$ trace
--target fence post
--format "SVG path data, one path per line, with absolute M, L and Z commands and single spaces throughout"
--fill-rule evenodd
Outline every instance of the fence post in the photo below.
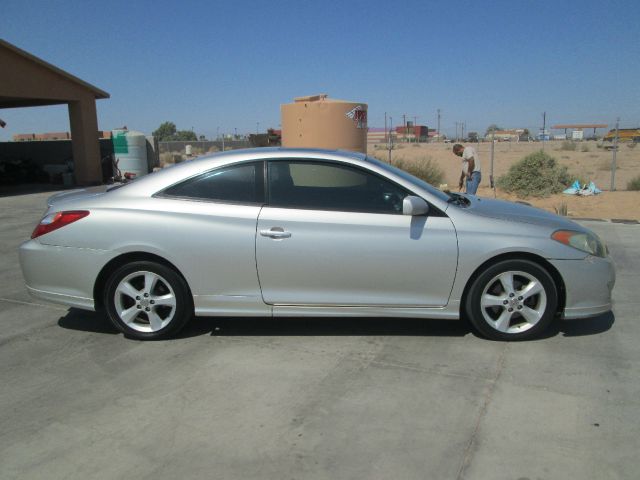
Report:
M 616 122 L 616 132 L 613 143 L 612 159 L 611 170 L 611 185 L 610 190 L 615 192 L 615 174 L 617 167 L 616 163 L 617 157 L 618 140 L 619 134 L 619 116 Z

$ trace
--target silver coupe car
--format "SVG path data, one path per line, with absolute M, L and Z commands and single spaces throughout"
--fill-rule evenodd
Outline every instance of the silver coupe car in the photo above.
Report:
M 615 272 L 606 246 L 593 232 L 565 218 L 520 204 L 441 191 L 399 169 L 362 154 L 306 149 L 255 149 L 218 154 L 179 164 L 120 186 L 90 188 L 57 194 L 48 200 L 48 209 L 29 240 L 20 246 L 20 262 L 29 292 L 35 297 L 83 309 L 105 311 L 115 326 L 131 338 L 154 339 L 175 335 L 192 316 L 291 317 L 314 316 L 403 317 L 467 319 L 483 337 L 504 340 L 528 339 L 540 334 L 557 318 L 578 319 L 610 311 Z

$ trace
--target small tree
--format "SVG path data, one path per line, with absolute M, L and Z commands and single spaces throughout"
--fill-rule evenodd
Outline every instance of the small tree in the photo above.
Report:
M 168 122 L 164 122 L 152 133 L 154 137 L 158 138 L 159 141 L 168 141 L 173 139 L 173 137 L 176 133 L 176 125 L 172 122 L 166 121 Z
M 195 133 L 191 130 L 182 130 L 176 132 L 172 139 L 174 140 L 181 141 L 197 141 L 197 137 Z
M 502 128 L 495 124 L 491 124 L 487 129 L 485 135 L 486 136 L 490 135 L 493 132 L 497 131 L 502 130 Z

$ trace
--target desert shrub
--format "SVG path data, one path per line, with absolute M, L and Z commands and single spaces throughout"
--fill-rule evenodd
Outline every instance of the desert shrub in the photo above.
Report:
M 402 157 L 392 159 L 391 164 L 433 185 L 438 185 L 443 182 L 444 176 L 443 170 L 428 156 L 424 156 L 413 160 L 408 160 Z
M 587 145 L 586 143 L 582 145 L 581 150 L 581 151 L 587 153 L 585 152 L 590 152 L 590 150 L 589 145 Z
M 433 185 L 438 185 L 442 183 L 444 178 L 444 172 L 428 155 L 420 158 L 408 160 L 403 157 L 392 158 L 390 164 L 415 176 Z M 387 157 L 383 155 L 374 155 L 377 159 L 386 163 L 389 163 Z
M 560 150 L 567 151 L 575 151 L 577 146 L 575 142 L 566 140 L 568 141 L 563 141 L 561 145 Z
M 560 193 L 570 182 L 570 177 L 566 166 L 559 166 L 554 158 L 543 151 L 539 151 L 526 156 L 516 163 L 512 165 L 507 173 L 499 178 L 497 184 L 500 188 L 509 193 L 513 193 L 522 199 L 530 196 L 539 197 L 545 197 L 551 194 Z
M 640 190 L 640 175 L 639 175 L 634 178 L 628 182 L 627 186 L 627 190 L 632 190 L 636 191 Z
M 567 216 L 568 214 L 568 206 L 566 202 L 561 202 L 558 206 L 554 206 L 555 211 L 557 215 L 563 216 Z

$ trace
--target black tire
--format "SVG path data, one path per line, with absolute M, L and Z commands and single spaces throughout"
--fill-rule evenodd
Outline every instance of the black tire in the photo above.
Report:
M 178 333 L 193 315 L 193 303 L 189 289 L 184 279 L 174 270 L 164 265 L 149 261 L 136 261 L 121 266 L 111 274 L 107 281 L 104 296 L 104 303 L 108 317 L 115 326 L 128 337 L 140 340 L 150 340 L 168 338 Z
M 548 271 L 535 262 L 527 260 L 504 260 L 486 268 L 471 284 L 464 303 L 464 314 L 478 333 L 487 338 L 497 340 L 524 340 L 537 337 L 548 328 L 557 313 L 558 295 L 555 283 Z M 508 287 L 510 282 L 513 288 Z

